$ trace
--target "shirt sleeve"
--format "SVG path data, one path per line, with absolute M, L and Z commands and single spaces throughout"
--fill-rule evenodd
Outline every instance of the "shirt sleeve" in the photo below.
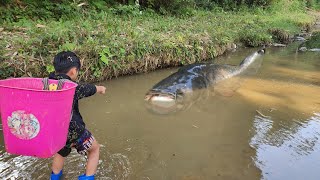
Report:
M 91 84 L 78 84 L 78 86 L 76 88 L 76 97 L 78 100 L 84 98 L 84 97 L 88 97 L 94 95 L 97 91 L 96 86 Z

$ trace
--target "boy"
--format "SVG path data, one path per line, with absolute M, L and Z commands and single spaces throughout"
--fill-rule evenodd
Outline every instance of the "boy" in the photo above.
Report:
M 99 145 L 95 139 L 89 131 L 85 128 L 85 124 L 79 111 L 78 100 L 86 97 L 94 95 L 96 93 L 104 94 L 106 89 L 104 86 L 97 86 L 90 84 L 79 84 L 76 89 L 73 102 L 72 118 L 70 122 L 68 133 L 67 141 L 65 146 L 59 152 L 54 155 L 53 159 L 52 170 L 50 180 L 58 180 L 61 178 L 65 157 L 69 155 L 71 151 L 71 148 L 76 148 L 78 153 L 83 155 L 87 155 L 88 159 L 86 166 L 86 173 L 78 177 L 79 180 L 93 179 L 97 169 L 99 158 Z M 81 66 L 79 58 L 77 57 L 75 53 L 69 51 L 65 52 L 65 51 L 57 54 L 54 58 L 53 64 L 55 69 L 55 73 L 51 73 L 49 76 L 50 79 L 66 79 L 76 81 Z

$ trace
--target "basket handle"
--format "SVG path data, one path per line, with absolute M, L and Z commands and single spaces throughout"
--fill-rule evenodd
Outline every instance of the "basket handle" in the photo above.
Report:
M 53 84 L 49 84 L 49 78 L 44 78 L 42 79 L 43 85 L 43 90 L 61 90 L 64 84 L 67 80 L 65 79 L 60 79 L 59 78 L 58 83 L 57 85 L 52 83 Z
M 50 85 L 51 85 L 53 84 L 49 84 L 49 78 L 45 77 L 47 78 L 43 78 L 42 80 L 43 84 L 44 85 L 43 90 L 50 90 Z M 62 89 L 63 86 L 66 81 L 70 81 L 66 79 L 60 79 L 59 78 L 58 83 L 56 90 L 58 90 Z M 72 109 L 71 114 L 70 119 L 72 119 L 73 115 L 73 110 Z M 73 109 L 74 104 L 72 104 L 72 108 Z

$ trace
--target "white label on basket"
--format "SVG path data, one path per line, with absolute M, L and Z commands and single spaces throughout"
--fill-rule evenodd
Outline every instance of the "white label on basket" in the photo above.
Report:
M 26 140 L 31 139 L 37 136 L 40 130 L 40 126 L 39 122 L 36 117 L 32 114 L 28 114 L 24 112 L 26 111 L 18 110 L 20 111 L 16 111 L 12 112 L 12 115 L 8 117 L 8 126 L 10 130 L 10 132 L 20 139 L 24 139 Z

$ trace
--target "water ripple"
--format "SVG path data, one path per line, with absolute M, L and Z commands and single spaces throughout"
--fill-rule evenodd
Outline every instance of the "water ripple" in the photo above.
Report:
M 32 178 L 33 174 L 36 174 L 41 171 L 42 172 L 47 170 L 49 166 L 45 166 L 47 160 L 43 159 L 33 158 L 35 157 L 19 156 L 13 156 L 5 152 L 1 152 L 0 161 L 0 177 L 2 177 L 6 179 L 13 179 L 20 178 L 30 180 L 35 178 Z M 39 177 L 38 175 L 35 177 Z
M 38 179 L 48 179 L 51 171 L 51 167 L 52 159 L 41 159 L 32 157 L 22 156 L 14 156 L 7 153 L 3 150 L 0 150 L 0 177 L 7 179 L 23 179 L 27 180 Z M 127 156 L 123 154 L 117 153 L 112 154 L 107 151 L 103 151 L 103 147 L 100 155 L 101 159 L 99 162 L 99 164 L 96 176 L 98 179 L 117 180 L 127 180 L 131 172 L 131 165 L 129 160 Z M 78 154 L 73 150 L 72 153 L 67 157 L 66 162 L 64 168 L 64 179 L 77 179 L 77 177 L 85 172 L 86 159 Z

